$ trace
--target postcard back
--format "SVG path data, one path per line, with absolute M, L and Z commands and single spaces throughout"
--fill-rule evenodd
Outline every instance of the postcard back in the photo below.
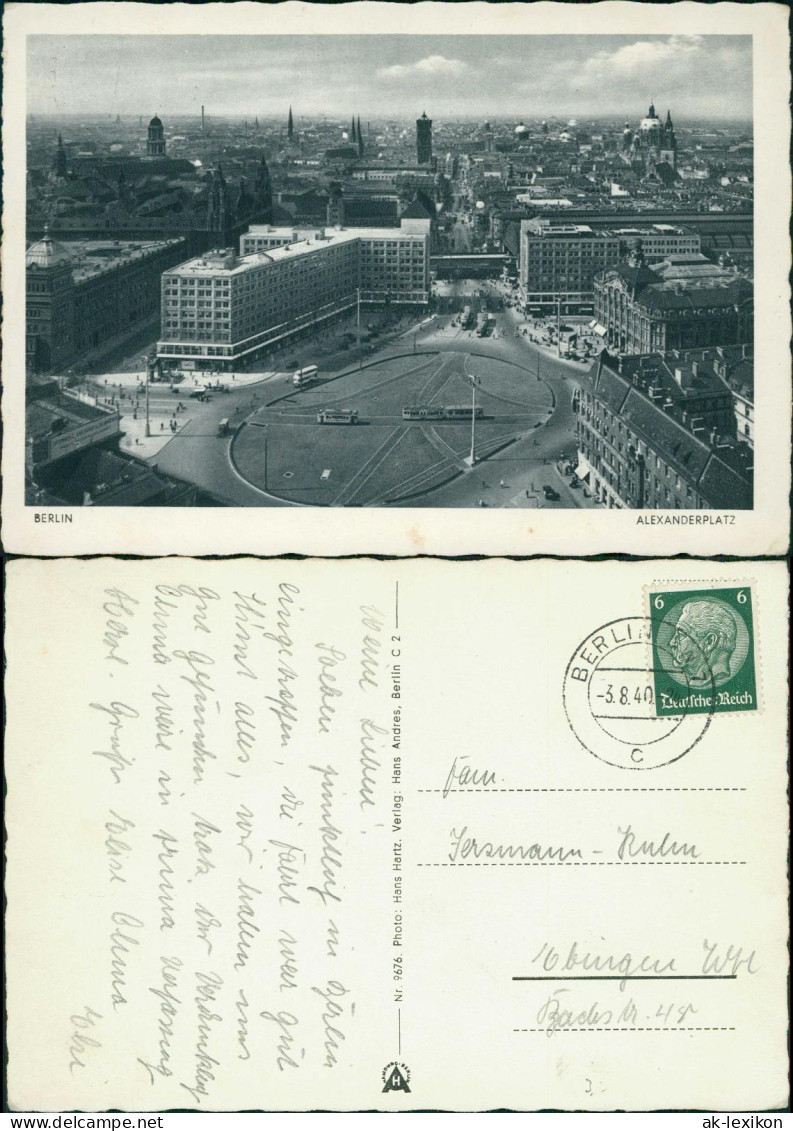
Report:
M 488 562 L 171 561 L 17 561 L 10 564 L 8 660 L 8 979 L 10 1099 L 15 1109 L 225 1110 L 762 1109 L 783 1106 L 786 1092 L 786 572 L 783 564 Z

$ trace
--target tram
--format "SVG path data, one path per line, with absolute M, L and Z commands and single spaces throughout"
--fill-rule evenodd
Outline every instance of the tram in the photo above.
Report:
M 402 412 L 403 420 L 424 421 L 460 419 L 471 419 L 472 405 L 454 405 L 452 406 L 404 406 Z M 482 406 L 477 405 L 475 411 L 475 419 L 483 418 L 483 411 Z
M 320 424 L 342 424 L 353 425 L 359 423 L 359 414 L 357 409 L 323 409 L 317 415 L 317 422 Z

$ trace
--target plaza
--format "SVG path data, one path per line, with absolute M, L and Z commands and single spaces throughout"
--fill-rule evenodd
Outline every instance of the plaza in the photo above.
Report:
M 255 411 L 236 432 L 230 455 L 236 470 L 247 482 L 287 502 L 317 506 L 363 506 L 410 505 L 460 477 L 478 474 L 470 465 L 472 440 L 471 409 L 475 378 L 477 414 L 474 431 L 476 464 L 533 434 L 551 419 L 556 403 L 555 393 L 544 379 L 514 363 L 472 352 L 450 351 L 393 356 L 300 391 L 285 387 L 283 395 Z M 355 424 L 320 424 L 323 410 L 357 415 Z M 405 412 L 420 405 L 432 410 L 432 419 L 405 419 Z

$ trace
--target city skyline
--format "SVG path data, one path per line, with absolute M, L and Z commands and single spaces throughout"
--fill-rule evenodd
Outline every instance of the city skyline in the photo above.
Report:
M 159 505 L 573 509 L 752 509 L 754 436 L 753 275 L 754 124 L 746 102 L 752 40 L 702 36 L 353 36 L 95 36 L 34 38 L 28 78 L 26 250 L 27 497 L 31 505 Z M 610 432 L 611 391 L 620 393 L 620 416 Z
M 623 117 L 627 90 L 641 103 L 652 99 L 659 108 L 672 107 L 678 118 L 736 121 L 752 119 L 752 38 L 744 36 L 610 36 L 594 35 L 482 36 L 329 35 L 283 36 L 33 36 L 28 39 L 28 113 L 43 115 L 90 114 L 102 105 L 110 115 L 161 114 L 189 117 L 205 104 L 216 117 L 279 116 L 291 101 L 298 117 L 344 115 L 352 107 L 364 117 L 393 117 L 395 104 L 402 106 L 407 117 L 426 109 L 440 119 L 572 116 L 595 110 L 600 117 Z M 345 67 L 338 68 L 338 54 L 343 48 Z

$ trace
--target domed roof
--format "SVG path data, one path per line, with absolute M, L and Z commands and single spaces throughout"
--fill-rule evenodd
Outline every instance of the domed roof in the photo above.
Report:
M 150 120 L 149 127 L 162 128 L 162 122 L 156 113 L 155 116 Z
M 65 246 L 53 240 L 49 232 L 49 227 L 46 225 L 42 239 L 31 244 L 26 253 L 26 266 L 33 266 L 41 268 L 46 268 L 69 263 L 71 259 L 71 254 Z
M 526 133 L 529 131 L 522 121 L 518 126 L 515 127 L 514 134 L 520 134 Z

